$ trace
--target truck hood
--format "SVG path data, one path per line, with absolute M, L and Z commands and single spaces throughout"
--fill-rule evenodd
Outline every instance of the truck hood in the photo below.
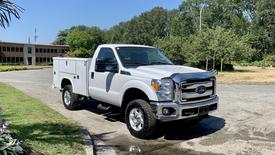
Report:
M 206 71 L 199 69 L 191 67 L 174 65 L 151 65 L 149 66 L 142 66 L 135 68 L 129 69 L 129 71 L 132 75 L 147 78 L 156 79 L 160 79 L 165 77 L 169 77 L 174 74 L 177 73 L 191 73 L 206 72 Z

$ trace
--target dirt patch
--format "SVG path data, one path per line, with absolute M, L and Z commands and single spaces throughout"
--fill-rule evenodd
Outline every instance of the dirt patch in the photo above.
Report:
M 249 66 L 247 67 L 235 66 L 235 71 L 231 72 L 219 72 L 217 79 L 218 83 L 275 83 L 275 68 L 266 68 L 264 69 L 260 67 Z

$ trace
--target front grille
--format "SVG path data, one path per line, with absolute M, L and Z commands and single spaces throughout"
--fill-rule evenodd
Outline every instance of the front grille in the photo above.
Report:
M 181 94 L 180 92 L 180 98 L 182 102 L 198 102 L 198 101 L 210 99 L 215 93 L 215 80 L 213 79 L 201 79 L 199 80 L 191 80 L 183 82 L 181 82 L 180 87 Z M 199 87 L 203 89 L 203 91 L 198 91 Z

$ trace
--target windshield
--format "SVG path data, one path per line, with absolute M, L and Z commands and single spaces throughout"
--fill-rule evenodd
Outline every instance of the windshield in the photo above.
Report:
M 156 48 L 142 47 L 117 47 L 116 49 L 119 57 L 124 67 L 128 68 L 131 67 L 135 67 L 147 65 L 170 65 L 174 64 L 157 49 Z

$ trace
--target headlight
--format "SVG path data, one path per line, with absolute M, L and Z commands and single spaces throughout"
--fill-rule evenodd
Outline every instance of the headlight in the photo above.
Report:
M 173 81 L 171 79 L 167 79 L 155 80 L 156 79 L 152 80 L 151 85 L 154 90 L 155 90 L 159 100 L 162 101 L 169 101 L 173 100 Z

